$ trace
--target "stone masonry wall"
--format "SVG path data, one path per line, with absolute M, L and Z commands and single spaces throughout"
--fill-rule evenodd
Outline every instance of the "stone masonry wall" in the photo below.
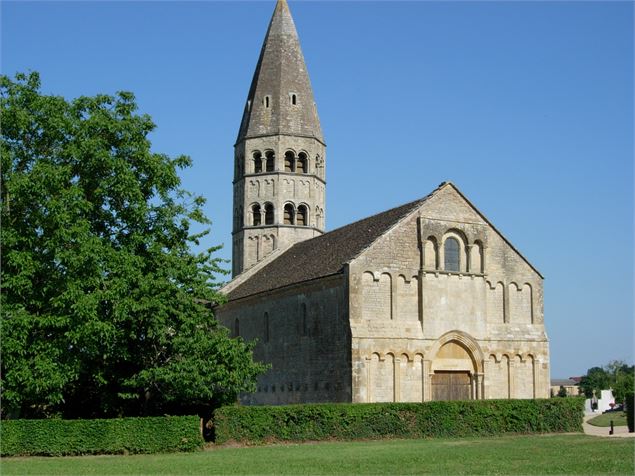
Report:
M 346 281 L 343 275 L 336 275 L 312 283 L 283 290 L 275 291 L 229 303 L 217 310 L 217 317 L 220 322 L 235 332 L 237 320 L 239 335 L 249 341 L 257 339 L 254 355 L 255 360 L 271 364 L 271 369 L 259 378 L 256 393 L 241 395 L 241 401 L 246 404 L 279 404 L 316 402 L 351 401 L 350 330 L 347 319 L 348 307 L 346 296 Z

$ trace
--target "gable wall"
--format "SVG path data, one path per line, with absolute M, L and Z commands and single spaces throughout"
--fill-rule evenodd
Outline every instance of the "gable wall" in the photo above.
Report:
M 406 401 L 432 397 L 430 388 L 426 389 L 423 381 L 437 368 L 446 368 L 435 362 L 436 343 L 447 333 L 458 331 L 475 340 L 480 352 L 477 373 L 487 374 L 477 382 L 479 398 L 548 396 L 548 346 L 543 324 L 542 277 L 450 186 L 445 186 L 427 199 L 418 210 L 379 239 L 349 265 L 354 401 L 397 400 Z M 448 231 L 468 246 L 480 242 L 482 257 L 475 251 L 468 271 L 468 251 L 464 248 L 461 255 L 461 272 L 444 272 L 443 243 Z M 427 259 L 422 249 L 428 236 L 435 237 L 438 243 L 435 260 Z M 419 374 L 419 384 L 412 384 L 414 374 Z

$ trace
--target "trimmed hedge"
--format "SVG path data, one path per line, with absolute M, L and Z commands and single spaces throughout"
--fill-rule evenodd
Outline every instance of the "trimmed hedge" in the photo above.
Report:
M 79 455 L 172 452 L 181 451 L 193 451 L 201 448 L 204 442 L 200 432 L 200 418 L 196 416 L 177 416 L 173 417 L 156 417 L 86 420 L 64 420 L 58 419 L 36 420 L 4 420 L 0 422 L 0 456 L 56 456 Z
M 635 393 L 631 392 L 626 394 L 625 398 L 626 402 L 627 425 L 630 432 L 635 432 Z
M 422 403 L 321 404 L 311 404 L 280 406 L 229 406 L 216 409 L 214 416 L 216 443 L 235 441 L 243 443 L 337 439 L 417 438 L 440 437 L 457 437 L 519 433 L 582 432 L 584 398 L 559 398 L 557 399 L 518 400 L 438 401 Z

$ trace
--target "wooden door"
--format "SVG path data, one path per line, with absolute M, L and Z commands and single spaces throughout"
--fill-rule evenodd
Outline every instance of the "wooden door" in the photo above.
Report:
M 445 371 L 436 371 L 432 377 L 432 396 L 433 400 L 467 400 L 471 399 L 471 380 L 469 372 Z

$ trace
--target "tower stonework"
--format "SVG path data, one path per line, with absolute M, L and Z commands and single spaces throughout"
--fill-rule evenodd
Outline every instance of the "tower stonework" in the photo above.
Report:
M 234 277 L 253 266 L 275 250 L 323 234 L 325 226 L 325 145 L 309 78 L 294 23 L 285 0 L 278 0 L 263 44 L 249 92 L 234 150 L 234 171 L 232 272 Z

